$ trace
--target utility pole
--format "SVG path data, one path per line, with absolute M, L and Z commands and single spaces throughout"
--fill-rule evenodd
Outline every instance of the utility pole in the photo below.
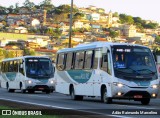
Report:
M 69 36 L 69 42 L 68 47 L 71 48 L 72 47 L 71 43 L 72 31 L 72 18 L 73 14 L 72 16 L 73 6 L 73 0 L 71 0 L 71 4 L 70 13 L 70 23 Z

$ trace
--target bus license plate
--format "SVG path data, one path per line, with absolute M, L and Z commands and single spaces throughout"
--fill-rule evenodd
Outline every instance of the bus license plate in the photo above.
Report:
M 37 88 L 40 90 L 44 90 L 44 88 Z
M 134 98 L 142 98 L 142 95 L 134 95 Z

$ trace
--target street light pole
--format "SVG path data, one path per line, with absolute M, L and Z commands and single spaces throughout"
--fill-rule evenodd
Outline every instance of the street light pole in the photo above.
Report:
M 73 14 L 72 16 L 73 6 L 73 0 L 71 0 L 71 4 L 70 13 L 70 23 L 69 36 L 69 43 L 68 47 L 71 48 L 72 45 L 71 44 L 72 31 L 72 18 Z

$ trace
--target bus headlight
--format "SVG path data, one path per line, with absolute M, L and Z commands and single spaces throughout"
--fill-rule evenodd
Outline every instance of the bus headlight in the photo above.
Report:
M 50 80 L 50 84 L 54 84 L 54 81 L 52 80 Z
M 158 87 L 158 85 L 154 84 L 156 85 L 152 85 L 152 87 L 153 89 L 157 89 Z
M 114 82 L 113 84 L 121 88 L 121 87 L 125 86 L 121 83 Z
M 30 80 L 26 80 L 26 83 L 31 84 L 33 82 Z

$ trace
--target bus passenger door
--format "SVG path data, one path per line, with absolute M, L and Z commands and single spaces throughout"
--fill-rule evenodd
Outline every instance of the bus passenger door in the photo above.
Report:
M 100 69 L 97 75 L 96 76 L 98 77 L 95 77 L 94 95 L 97 96 L 98 96 L 102 93 L 100 93 L 101 85 L 104 84 L 106 85 L 108 93 L 107 92 L 108 96 L 110 92 L 111 94 L 111 89 L 110 85 L 111 81 L 112 69 L 111 59 L 109 51 L 105 52 L 107 53 L 102 53 L 100 60 Z

